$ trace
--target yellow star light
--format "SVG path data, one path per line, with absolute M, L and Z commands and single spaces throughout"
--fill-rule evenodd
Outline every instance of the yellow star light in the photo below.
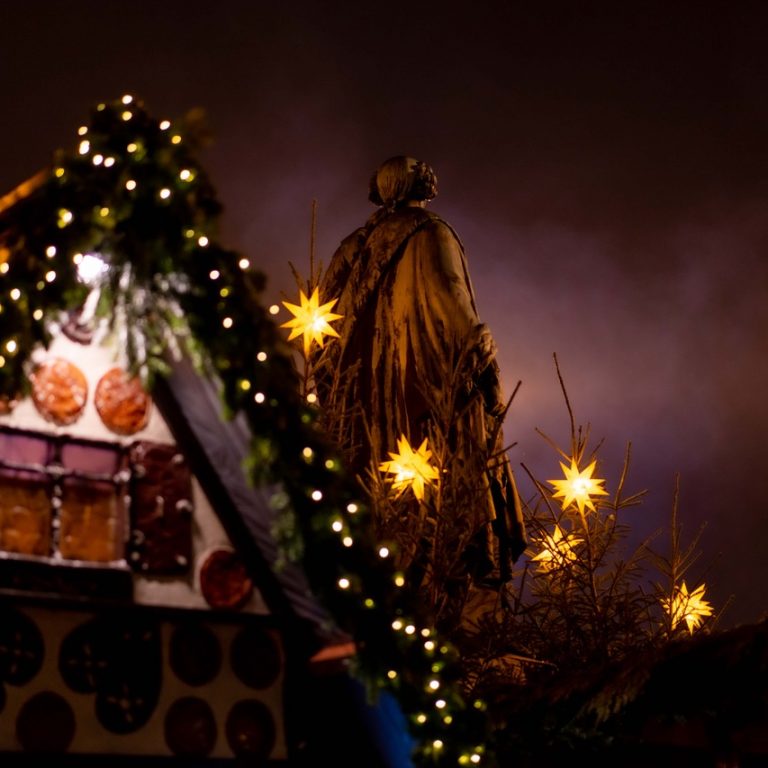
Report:
M 671 618 L 673 630 L 684 620 L 691 635 L 701 624 L 703 618 L 712 615 L 713 611 L 711 604 L 703 599 L 705 590 L 704 583 L 690 593 L 684 580 L 680 587 L 676 588 L 675 593 L 672 598 L 661 601 Z
M 392 482 L 392 488 L 398 495 L 410 487 L 418 500 L 423 500 L 425 492 L 425 486 L 433 484 L 439 477 L 437 468 L 428 462 L 432 455 L 428 447 L 428 442 L 426 438 L 415 452 L 403 434 L 398 440 L 398 453 L 389 452 L 390 461 L 381 462 L 379 466 L 380 471 L 394 475 Z
M 591 478 L 596 465 L 596 461 L 592 462 L 587 468 L 580 472 L 575 461 L 572 458 L 570 468 L 559 462 L 565 476 L 564 480 L 560 479 L 548 481 L 556 490 L 552 498 L 561 499 L 562 509 L 566 510 L 574 501 L 577 505 L 579 512 L 583 518 L 585 507 L 592 511 L 596 511 L 591 497 L 609 495 L 602 485 L 606 480 Z
M 539 562 L 539 570 L 545 571 L 560 567 L 579 558 L 574 548 L 584 540 L 572 534 L 564 534 L 559 525 L 555 525 L 552 537 L 546 534 L 541 541 L 542 549 L 539 553 L 533 556 L 532 560 Z
M 321 305 L 319 298 L 319 291 L 316 286 L 309 299 L 301 289 L 299 306 L 288 302 L 281 302 L 294 315 L 292 319 L 282 324 L 281 327 L 292 329 L 288 339 L 290 341 L 299 336 L 303 335 L 303 345 L 305 357 L 309 355 L 311 342 L 315 340 L 322 349 L 325 335 L 337 337 L 340 335 L 328 324 L 343 317 L 330 311 L 337 301 L 337 298 Z

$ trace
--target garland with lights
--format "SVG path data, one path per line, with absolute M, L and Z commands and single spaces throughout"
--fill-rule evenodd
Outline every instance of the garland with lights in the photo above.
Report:
M 419 762 L 447 766 L 489 764 L 490 728 L 483 700 L 466 701 L 459 692 L 456 650 L 429 626 L 407 593 L 386 547 L 375 544 L 357 483 L 344 471 L 343 463 L 317 424 L 318 411 L 302 392 L 291 349 L 259 300 L 265 278 L 246 257 L 219 244 L 217 224 L 221 208 L 211 183 L 195 158 L 199 147 L 193 123 L 154 120 L 137 100 L 129 95 L 94 109 L 89 125 L 80 127 L 76 151 L 59 153 L 49 174 L 35 190 L 0 218 L 0 396 L 7 402 L 27 392 L 32 351 L 48 344 L 62 313 L 80 308 L 89 290 L 78 278 L 77 266 L 94 253 L 107 265 L 98 279 L 99 301 L 96 310 L 118 337 L 130 371 L 140 374 L 148 387 L 167 370 L 167 354 L 187 353 L 202 373 L 220 380 L 226 411 L 245 415 L 252 433 L 248 470 L 255 482 L 278 481 L 284 489 L 273 498 L 288 554 L 301 562 L 313 589 L 341 627 L 357 640 L 357 673 L 375 689 L 389 689 L 399 701 L 417 743 L 415 757 Z

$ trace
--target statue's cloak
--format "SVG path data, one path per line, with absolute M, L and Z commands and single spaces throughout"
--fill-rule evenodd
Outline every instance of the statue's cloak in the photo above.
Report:
M 316 366 L 316 382 L 322 403 L 341 420 L 334 425 L 353 471 L 364 475 L 373 462 L 387 460 L 403 434 L 415 449 L 436 422 L 451 424 L 446 433 L 453 456 L 452 473 L 462 473 L 478 485 L 480 502 L 466 512 L 466 524 L 476 542 L 481 537 L 485 543 L 476 550 L 474 571 L 508 576 L 510 564 L 525 547 L 520 505 L 508 460 L 503 450 L 501 423 L 507 406 L 501 395 L 494 343 L 487 327 L 479 321 L 462 244 L 453 229 L 438 216 L 421 208 L 407 207 L 391 212 L 381 209 L 361 228 L 342 241 L 321 283 L 321 301 L 339 300 L 332 310 L 344 316 L 336 326 L 341 338 L 330 340 Z M 478 452 L 493 460 L 477 467 Z

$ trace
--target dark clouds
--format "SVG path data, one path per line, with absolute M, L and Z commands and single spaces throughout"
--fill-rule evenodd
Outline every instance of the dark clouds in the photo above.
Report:
M 627 441 L 634 445 L 630 488 L 649 488 L 648 502 L 633 512 L 638 529 L 649 533 L 667 520 L 677 471 L 681 476 L 681 511 L 689 533 L 708 520 L 703 563 L 725 553 L 707 579 L 719 604 L 736 592 L 726 623 L 756 619 L 767 609 L 763 485 L 767 440 L 768 226 L 765 222 L 768 110 L 767 6 L 761 3 L 430 3 L 260 3 L 51 2 L 0 3 L 0 188 L 7 190 L 47 162 L 54 147 L 74 145 L 76 129 L 96 102 L 135 92 L 157 116 L 177 117 L 196 105 L 206 109 L 217 141 L 204 157 L 226 207 L 224 233 L 227 243 L 246 252 L 270 274 L 269 301 L 294 288 L 287 262 L 307 264 L 311 200 L 319 200 L 318 253 L 327 259 L 340 239 L 367 217 L 366 182 L 376 165 L 391 154 L 408 153 L 424 158 L 438 170 L 441 192 L 433 207 L 457 228 L 465 243 L 482 316 L 495 332 L 507 389 L 524 382 L 506 424 L 514 463 L 524 462 L 545 480 L 558 471 L 554 455 L 533 430 L 536 426 L 567 444 L 568 420 L 551 357 L 557 352 L 578 422 L 590 422 L 596 440 L 605 436 L 602 471 L 615 483 Z

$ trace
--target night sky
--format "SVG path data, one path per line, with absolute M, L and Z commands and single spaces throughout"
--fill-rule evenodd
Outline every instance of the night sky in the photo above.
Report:
M 720 626 L 760 619 L 768 609 L 768 538 L 765 534 L 768 427 L 768 52 L 768 5 L 760 2 L 519 3 L 515 2 L 217 2 L 0 2 L 0 192 L 6 192 L 50 161 L 54 148 L 76 146 L 76 130 L 97 103 L 132 93 L 157 117 L 177 118 L 196 106 L 205 110 L 216 141 L 202 158 L 224 202 L 223 243 L 245 252 L 268 274 L 267 303 L 295 295 L 289 261 L 307 273 L 312 199 L 318 200 L 317 255 L 327 263 L 338 242 L 371 213 L 366 184 L 375 167 L 390 155 L 409 154 L 429 162 L 438 174 L 440 194 L 431 206 L 456 228 L 465 244 L 481 317 L 495 333 L 506 390 L 523 381 L 504 428 L 524 497 L 531 493 L 521 462 L 542 480 L 558 476 L 557 455 L 535 431 L 536 426 L 567 448 L 570 425 L 552 359 L 556 352 L 578 423 L 590 423 L 594 443 L 604 437 L 597 473 L 614 488 L 628 441 L 633 455 L 627 490 L 649 489 L 645 503 L 626 514 L 638 539 L 667 524 L 678 472 L 685 539 L 707 522 L 691 583 L 703 577 L 717 609 L 734 596 Z

